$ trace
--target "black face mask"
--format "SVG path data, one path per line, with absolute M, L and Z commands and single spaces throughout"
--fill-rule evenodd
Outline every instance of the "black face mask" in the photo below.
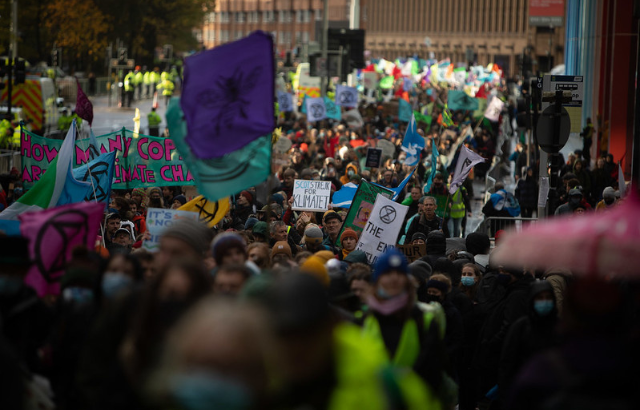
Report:
M 498 283 L 504 285 L 504 286 L 508 285 L 511 279 L 511 275 L 507 274 L 498 274 L 496 279 Z
M 604 198 L 604 200 L 605 204 L 610 205 L 614 203 L 615 199 L 613 198 Z
M 427 294 L 425 298 L 427 303 L 434 302 L 442 303 L 442 302 L 439 296 L 428 294 Z

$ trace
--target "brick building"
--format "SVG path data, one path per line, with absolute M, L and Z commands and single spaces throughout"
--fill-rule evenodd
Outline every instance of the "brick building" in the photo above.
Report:
M 449 57 L 452 62 L 467 62 L 467 52 L 480 64 L 485 65 L 492 62 L 499 63 L 510 76 L 520 72 L 519 59 L 525 51 L 534 61 L 533 71 L 546 71 L 552 66 L 563 63 L 564 56 L 564 28 L 536 27 L 529 26 L 529 0 L 362 0 L 361 16 L 366 33 L 365 48 L 371 52 L 371 57 L 381 57 L 394 59 L 398 56 L 418 54 L 423 58 L 432 55 L 438 59 Z
M 322 26 L 323 0 L 217 0 L 214 12 L 206 14 L 202 34 L 201 43 L 208 49 L 243 37 L 255 30 L 261 30 L 272 33 L 278 53 L 281 55 L 287 51 L 292 51 L 297 48 L 301 48 L 311 42 L 320 42 L 320 30 Z M 332 27 L 343 27 L 348 26 L 349 12 L 349 0 L 328 0 L 328 18 Z

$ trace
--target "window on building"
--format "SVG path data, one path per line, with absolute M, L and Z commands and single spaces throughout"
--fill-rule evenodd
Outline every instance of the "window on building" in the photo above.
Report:
M 295 44 L 300 44 L 302 39 L 302 36 L 300 31 L 296 31 L 295 34 Z
M 310 10 L 304 10 L 303 13 L 303 21 L 304 23 L 308 23 L 310 20 Z
M 243 38 L 243 31 L 241 30 L 237 30 L 239 31 L 236 31 L 235 39 L 237 40 Z
M 303 32 L 302 33 L 302 44 L 308 44 L 309 42 L 309 32 L 305 32 L 307 31 Z
M 301 23 L 302 21 L 302 11 L 300 10 L 296 10 L 295 13 L 295 20 L 297 23 Z
M 315 20 L 317 21 L 321 21 L 323 19 L 322 16 L 322 10 L 318 9 L 319 10 L 315 10 L 314 15 L 315 13 Z
M 237 12 L 235 18 L 237 23 L 244 23 L 245 21 L 245 16 L 243 12 Z
M 291 23 L 293 20 L 293 12 L 291 11 L 286 11 L 286 21 L 287 23 Z
M 291 44 L 291 32 L 287 31 L 288 32 L 284 32 L 284 44 L 288 45 Z
M 282 32 L 279 32 L 278 39 L 278 44 L 284 44 L 284 34 L 286 33 Z
M 221 33 L 221 40 L 222 42 L 226 42 L 229 41 L 229 34 L 228 30 L 222 30 Z
M 286 12 L 284 10 L 280 10 L 279 13 L 279 22 L 284 23 L 286 18 L 285 15 Z
M 276 31 L 272 31 L 271 33 L 273 40 L 274 43 L 276 43 L 278 39 L 278 36 Z

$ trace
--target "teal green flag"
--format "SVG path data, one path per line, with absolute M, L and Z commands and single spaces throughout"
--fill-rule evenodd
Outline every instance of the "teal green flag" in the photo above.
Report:
M 409 122 L 411 119 L 412 112 L 412 108 L 410 104 L 405 100 L 400 98 L 399 103 L 399 108 L 398 117 L 400 121 Z
M 222 157 L 213 159 L 199 159 L 195 158 L 185 140 L 187 132 L 186 124 L 180 104 L 180 97 L 175 97 L 170 100 L 166 115 L 167 122 L 170 134 L 185 162 L 189 164 L 189 168 L 199 192 L 212 202 L 228 196 L 234 195 L 245 189 L 256 185 L 267 179 L 271 170 L 271 134 L 259 138 L 249 143 L 245 146 Z
M 338 238 L 340 237 L 345 229 L 350 228 L 360 234 L 363 230 L 368 220 L 378 193 L 390 199 L 395 193 L 391 190 L 368 182 L 362 179 L 354 196 L 350 207 L 347 213 Z M 339 238 L 336 242 L 336 245 L 339 245 Z
M 449 90 L 448 93 L 448 100 L 447 104 L 449 109 L 453 111 L 461 110 L 466 111 L 474 111 L 478 109 L 479 104 L 477 99 L 469 96 L 463 91 Z

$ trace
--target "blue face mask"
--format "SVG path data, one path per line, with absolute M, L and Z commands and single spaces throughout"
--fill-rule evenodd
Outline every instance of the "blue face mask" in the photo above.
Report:
M 90 289 L 79 287 L 68 287 L 63 291 L 62 296 L 65 302 L 72 304 L 79 305 L 84 305 L 88 304 L 92 302 L 94 297 L 93 291 Z
M 461 282 L 463 286 L 469 287 L 474 285 L 475 283 L 474 277 L 468 276 L 464 276 L 462 277 L 461 278 Z
M 536 300 L 538 301 L 534 301 L 534 309 L 537 314 L 542 317 L 548 316 L 553 310 L 554 308 L 554 302 L 551 300 Z
M 237 382 L 211 372 L 195 372 L 197 373 L 183 374 L 174 377 L 172 383 L 172 395 L 184 410 L 198 410 L 219 409 L 240 410 L 250 408 L 252 403 L 250 393 L 245 386 Z
M 105 296 L 109 298 L 116 296 L 120 292 L 129 288 L 133 285 L 133 279 L 126 275 L 121 273 L 105 272 L 102 282 L 102 289 Z
M 19 291 L 22 286 L 23 281 L 20 277 L 8 276 L 0 275 L 0 295 L 6 296 L 10 296 L 14 295 L 19 292 Z

